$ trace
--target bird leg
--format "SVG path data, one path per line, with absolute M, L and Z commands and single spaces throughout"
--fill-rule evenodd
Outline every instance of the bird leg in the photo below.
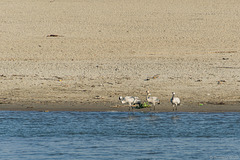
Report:
M 130 104 L 129 106 L 129 111 L 131 111 L 131 107 L 133 111 L 133 108 Z
M 133 108 L 131 104 L 132 103 L 129 103 L 129 112 L 131 109 L 130 108 L 132 108 L 132 110 L 133 112 Z

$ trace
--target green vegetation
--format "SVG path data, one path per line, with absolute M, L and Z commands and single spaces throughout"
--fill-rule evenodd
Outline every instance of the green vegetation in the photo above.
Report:
M 145 103 L 140 103 L 139 106 L 136 107 L 136 109 L 147 108 L 151 107 L 151 105 L 147 102 L 143 102 Z

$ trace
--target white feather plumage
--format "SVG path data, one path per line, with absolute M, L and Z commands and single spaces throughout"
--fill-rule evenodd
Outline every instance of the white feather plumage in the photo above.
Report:
M 173 106 L 173 112 L 175 109 L 175 107 L 177 111 L 177 106 L 180 105 L 180 98 L 176 97 L 175 96 L 175 92 L 172 92 L 172 96 L 171 100 L 170 100 Z

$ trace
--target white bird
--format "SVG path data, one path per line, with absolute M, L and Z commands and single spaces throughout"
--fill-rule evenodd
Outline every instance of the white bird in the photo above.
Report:
M 119 99 L 120 100 L 122 104 L 127 103 L 129 104 L 129 109 L 130 111 L 130 107 L 134 104 L 140 104 L 141 102 L 141 101 L 138 97 L 128 96 L 124 97 L 120 96 Z
M 180 105 L 180 99 L 177 97 L 175 97 L 175 92 L 172 92 L 172 96 L 171 100 L 170 100 L 173 106 L 173 112 L 175 110 L 174 107 L 175 106 L 177 112 L 177 106 Z
M 160 104 L 160 101 L 158 97 L 150 97 L 150 95 L 151 95 L 149 91 L 145 91 L 147 92 L 147 97 L 146 98 L 147 102 L 152 103 L 154 107 L 154 111 L 155 109 L 155 107 L 156 103 Z

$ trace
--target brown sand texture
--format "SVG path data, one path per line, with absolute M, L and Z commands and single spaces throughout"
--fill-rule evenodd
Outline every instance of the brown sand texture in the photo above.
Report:
M 240 9 L 240 1 L 232 0 L 110 0 L 99 0 L 95 1 L 83 0 L 1 0 L 0 7 L 0 110 L 67 110 L 90 111 L 101 111 L 112 110 L 127 111 L 128 107 L 120 103 L 118 96 L 138 96 L 143 102 L 146 98 L 146 90 L 150 91 L 152 95 L 159 97 L 161 104 L 156 106 L 156 111 L 172 111 L 170 100 L 173 90 L 183 103 L 179 107 L 179 111 L 240 111 Z

